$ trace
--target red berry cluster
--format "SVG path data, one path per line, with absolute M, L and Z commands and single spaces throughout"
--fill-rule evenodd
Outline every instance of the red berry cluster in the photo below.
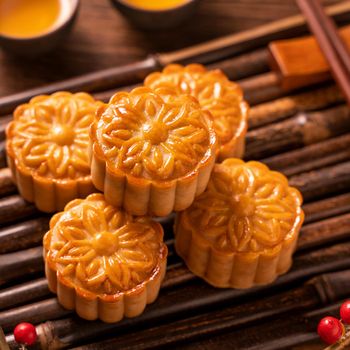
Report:
M 318 326 L 317 331 L 320 337 L 325 343 L 329 344 L 333 344 L 340 340 L 340 339 L 344 334 L 345 331 L 344 324 L 350 325 L 350 300 L 346 300 L 341 306 L 340 311 L 340 315 L 341 319 L 339 320 L 333 317 L 329 316 L 325 317 L 319 322 Z

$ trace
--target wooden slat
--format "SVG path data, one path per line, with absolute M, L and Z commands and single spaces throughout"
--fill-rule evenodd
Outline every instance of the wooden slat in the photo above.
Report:
M 247 303 L 224 307 L 213 312 L 209 312 L 183 320 L 179 320 L 174 322 L 168 322 L 163 325 L 121 336 L 113 339 L 76 348 L 82 350 L 108 350 L 125 348 L 130 349 L 146 349 L 182 343 L 186 341 L 211 337 L 216 334 L 227 332 L 251 325 L 258 325 L 267 320 L 277 316 L 281 317 L 283 315 L 286 317 L 300 313 L 312 308 L 319 307 L 323 304 L 336 301 L 347 296 L 346 291 L 349 286 L 348 279 L 350 271 L 347 270 L 343 272 L 321 275 L 311 280 L 302 286 L 292 290 L 271 296 L 263 297 Z
M 347 242 L 311 252 L 295 257 L 292 270 L 287 274 L 281 277 L 272 285 L 244 290 L 224 289 L 216 289 L 198 280 L 186 284 L 179 289 L 175 288 L 162 290 L 156 303 L 148 306 L 146 310 L 141 316 L 131 319 L 125 319 L 118 323 L 112 324 L 106 324 L 98 321 L 88 322 L 75 317 L 69 317 L 61 320 L 46 322 L 41 327 L 45 327 L 46 340 L 54 339 L 59 346 L 70 347 L 83 341 L 92 340 L 107 334 L 120 334 L 125 331 L 137 330 L 150 324 L 150 321 L 154 325 L 177 318 L 189 317 L 198 312 L 202 312 L 209 309 L 213 311 L 247 298 L 260 298 L 263 292 L 276 291 L 282 286 L 306 279 L 318 274 L 337 270 L 350 268 L 350 243 Z M 5 329 L 10 329 L 23 318 L 33 322 L 46 321 L 46 311 L 53 318 L 62 317 L 67 310 L 60 310 L 55 298 L 30 305 L 37 311 L 33 313 L 27 311 L 31 308 L 27 306 L 0 313 L 0 321 Z M 346 293 L 347 289 L 339 289 Z
M 21 251 L 8 254 L 0 255 L 0 285 L 4 282 L 31 274 L 32 273 L 39 272 L 43 271 L 44 265 L 42 255 L 42 248 L 40 245 L 39 247 L 31 248 L 24 251 Z
M 261 159 L 280 153 L 326 140 L 332 137 L 341 135 L 350 131 L 350 111 L 346 104 L 321 111 L 300 113 L 295 116 L 284 121 L 279 122 L 257 129 L 252 130 L 247 133 L 246 141 L 247 149 L 245 155 L 245 159 Z
M 299 112 L 311 111 L 325 108 L 338 103 L 344 102 L 344 97 L 336 86 L 332 85 L 319 88 L 309 91 L 276 99 L 269 102 L 263 103 L 253 107 L 250 109 L 249 118 L 249 129 L 257 128 L 292 116 Z
M 13 195 L 0 199 L 0 226 L 5 226 L 3 225 L 8 224 L 31 217 L 36 216 L 40 213 L 33 204 L 26 202 L 23 198 L 18 195 Z
M 275 155 L 271 157 L 263 159 L 262 162 L 268 165 L 272 169 L 282 171 L 285 175 L 290 176 L 328 166 L 346 161 L 350 159 L 350 134 L 346 134 L 341 136 L 336 137 L 292 151 Z
M 350 212 L 350 193 L 346 193 L 335 197 L 329 198 L 304 205 L 303 208 L 305 215 L 305 223 L 309 223 L 314 222 L 335 216 Z
M 36 245 L 41 245 L 43 236 L 48 230 L 49 217 L 41 217 L 39 218 L 17 223 L 13 225 L 0 228 L 0 254 L 12 252 L 24 249 L 30 248 Z

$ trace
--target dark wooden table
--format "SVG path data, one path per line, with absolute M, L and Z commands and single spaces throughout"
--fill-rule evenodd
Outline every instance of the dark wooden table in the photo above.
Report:
M 148 53 L 170 51 L 249 28 L 298 13 L 298 10 L 293 0 L 201 0 L 197 13 L 190 21 L 179 28 L 160 32 L 146 32 L 135 28 L 120 14 L 116 11 L 109 0 L 82 0 L 80 13 L 76 24 L 71 35 L 62 46 L 47 55 L 30 60 L 13 56 L 0 50 L 0 96 L 5 95 L 50 82 L 98 70 L 131 62 L 145 57 Z M 337 0 L 324 0 L 324 4 L 330 4 L 338 2 Z

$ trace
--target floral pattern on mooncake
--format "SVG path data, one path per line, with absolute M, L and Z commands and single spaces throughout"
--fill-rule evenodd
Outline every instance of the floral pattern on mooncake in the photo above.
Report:
M 184 212 L 179 214 L 176 227 L 176 245 L 178 253 L 183 257 L 193 272 L 205 278 L 214 285 L 221 287 L 232 287 L 245 288 L 257 284 L 262 284 L 270 282 L 290 267 L 292 256 L 304 215 L 301 208 L 302 198 L 298 190 L 288 186 L 288 181 L 282 174 L 268 169 L 264 164 L 252 161 L 246 163 L 237 159 L 228 159 L 220 164 L 216 164 L 206 191 L 194 201 L 191 207 Z M 197 250 L 201 250 L 199 259 L 198 253 L 192 256 Z M 220 263 L 223 270 L 219 271 Z
M 101 103 L 96 101 L 89 94 L 83 93 L 72 94 L 68 92 L 58 92 L 49 96 L 45 95 L 34 97 L 29 103 L 19 106 L 14 113 L 14 119 L 10 124 L 7 130 L 7 151 L 9 163 L 20 192 L 25 199 L 36 204 L 41 210 L 50 212 L 63 209 L 64 205 L 70 200 L 80 196 L 85 196 L 93 191 L 90 175 L 90 169 L 88 157 L 89 128 L 94 119 L 96 110 Z
M 91 128 L 91 140 L 92 178 L 96 187 L 105 193 L 107 201 L 116 206 L 123 206 L 133 214 L 139 215 L 152 214 L 161 216 L 169 214 L 173 210 L 181 210 L 190 205 L 194 197 L 204 190 L 208 180 L 210 172 L 215 160 L 216 138 L 209 114 L 203 111 L 197 101 L 189 95 L 177 95 L 173 89 L 158 89 L 154 91 L 148 88 L 135 88 L 131 93 L 121 92 L 113 96 L 107 106 L 99 111 L 99 116 Z
M 177 64 L 170 64 L 160 72 L 151 73 L 145 80 L 144 85 L 152 88 L 165 87 L 175 88 L 178 93 L 183 94 L 189 94 L 197 98 L 202 108 L 209 111 L 212 115 L 214 128 L 218 136 L 219 146 L 219 159 L 222 160 L 229 157 L 243 157 L 244 149 L 244 140 L 247 128 L 248 108 L 247 104 L 243 99 L 242 91 L 236 83 L 229 81 L 225 74 L 218 70 L 213 70 L 209 71 L 203 66 L 199 64 L 191 64 L 186 66 L 182 66 Z
M 83 308 L 78 307 L 77 311 L 83 318 L 94 319 L 98 317 L 108 322 L 118 321 L 124 314 L 135 313 L 135 310 L 126 310 L 115 315 L 109 314 L 108 307 L 115 308 L 122 305 L 123 299 L 129 297 L 140 298 L 140 306 L 137 310 L 140 314 L 147 303 L 152 302 L 158 293 L 160 284 L 165 272 L 167 249 L 163 241 L 163 231 L 161 225 L 146 217 L 135 217 L 108 204 L 102 194 L 93 194 L 84 199 L 78 199 L 67 204 L 64 211 L 55 215 L 50 221 L 50 230 L 44 238 L 45 258 L 50 289 L 58 293 L 59 301 L 67 308 L 71 309 L 79 298 L 85 298 L 89 301 L 94 300 L 92 304 Z M 100 311 L 104 308 L 108 309 L 105 313 Z

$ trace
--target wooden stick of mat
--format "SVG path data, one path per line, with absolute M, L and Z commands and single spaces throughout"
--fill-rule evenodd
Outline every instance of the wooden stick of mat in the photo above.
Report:
M 0 140 L 6 139 L 5 138 L 5 132 L 7 125 L 12 119 L 12 115 L 8 115 L 4 116 L 1 116 L 0 121 Z
M 0 115 L 3 114 L 10 113 L 19 105 L 28 101 L 34 96 L 44 94 L 50 94 L 56 91 L 66 90 L 74 92 L 81 91 L 96 91 L 109 88 L 126 85 L 139 82 L 148 74 L 153 71 L 160 68 L 156 58 L 151 56 L 142 61 L 91 73 L 81 76 L 57 82 L 18 93 L 0 98 Z
M 242 314 L 234 320 L 225 312 L 228 308 L 213 312 L 211 316 L 206 314 L 191 318 L 188 324 L 183 320 L 163 324 L 142 330 L 135 331 L 128 334 L 129 340 L 128 343 L 126 334 L 121 333 L 119 337 L 73 348 L 72 350 L 106 350 L 117 349 L 140 350 L 154 348 L 163 348 L 200 349 L 204 349 L 208 347 L 215 349 L 266 350 L 278 350 L 282 349 L 295 350 L 320 350 L 325 346 L 321 341 L 316 331 L 319 320 L 326 315 L 338 316 L 340 302 L 329 306 L 304 313 L 297 306 L 290 314 L 286 313 L 289 305 L 288 295 L 287 299 L 286 312 L 282 311 L 278 314 L 271 310 L 272 305 L 266 305 L 266 313 L 257 311 L 256 317 L 250 314 L 250 309 L 241 310 Z M 258 300 L 254 305 L 250 303 L 242 306 L 254 308 L 259 302 Z M 238 307 L 227 307 L 234 313 Z M 261 301 L 272 301 L 272 298 L 265 298 Z M 311 347 L 311 341 L 318 346 Z M 248 320 L 245 316 L 246 314 L 251 316 Z M 304 302 L 302 297 L 300 303 Z M 348 348 L 340 348 L 344 350 Z
M 334 107 L 323 111 L 299 113 L 295 116 L 286 120 L 279 122 L 257 129 L 252 130 L 247 133 L 246 140 L 246 146 L 245 159 L 262 159 L 273 155 L 279 153 L 302 147 L 328 139 L 332 137 L 340 135 L 350 131 L 350 109 L 345 105 Z
M 42 254 L 42 247 L 40 246 L 38 247 L 32 248 L 12 253 L 0 255 L 0 285 L 5 282 L 11 280 L 33 273 L 43 271 L 44 267 L 43 259 Z
M 9 168 L 4 168 L 0 169 L 0 198 L 16 192 L 16 187 L 13 182 L 11 172 Z
M 272 169 L 282 171 L 285 175 L 290 176 L 332 165 L 349 160 L 350 158 L 350 133 L 333 138 L 298 149 L 260 160 Z
M 337 196 L 317 201 L 309 203 L 303 205 L 303 209 L 305 214 L 305 219 L 304 224 L 311 223 L 321 220 L 340 215 L 350 212 L 350 193 L 346 193 Z
M 211 70 L 215 69 L 219 69 L 223 71 L 227 77 L 231 80 L 236 81 L 249 77 L 258 75 L 264 73 L 268 72 L 270 70 L 269 63 L 269 51 L 265 48 L 260 49 L 223 60 L 218 61 L 214 63 L 207 65 L 207 69 Z
M 137 346 L 140 349 L 179 344 L 179 342 L 190 341 L 196 338 L 208 337 L 223 332 L 230 332 L 238 328 L 246 327 L 252 324 L 260 324 L 276 316 L 289 315 L 293 315 L 320 307 L 329 303 L 338 301 L 347 296 L 345 291 L 350 290 L 349 276 L 350 278 L 350 270 L 345 270 L 347 271 L 318 275 L 300 287 L 271 296 L 262 297 L 242 304 L 230 306 L 211 312 L 204 313 L 182 320 L 149 327 L 144 330 L 133 332 L 127 335 L 120 334 L 120 335 L 111 339 L 97 343 L 95 342 L 75 349 L 87 350 L 91 349 L 102 350 L 121 348 L 125 346 L 132 349 Z M 166 333 L 166 337 L 160 335 Z
M 177 62 L 186 63 L 189 61 L 203 63 L 209 63 L 250 50 L 266 45 L 270 40 L 285 38 L 305 33 L 306 27 L 304 18 L 300 15 L 297 15 L 274 22 L 270 23 L 242 32 L 177 51 L 165 54 L 161 54 L 149 57 L 142 61 L 119 67 L 113 68 L 58 82 L 12 95 L 0 98 L 0 115 L 10 113 L 18 105 L 28 101 L 32 96 L 43 94 L 48 94 L 58 90 L 81 91 L 96 91 L 129 84 L 140 81 L 149 73 L 172 62 Z M 350 11 L 350 3 L 344 2 L 339 4 L 333 5 L 327 8 L 328 14 L 334 17 L 340 23 L 347 19 L 347 16 Z
M 327 195 L 341 192 L 350 188 L 350 162 L 345 162 L 336 165 L 305 173 L 293 176 L 289 180 L 289 184 L 299 189 L 303 196 L 305 202 L 317 199 Z
M 0 228 L 0 254 L 3 254 L 30 248 L 36 245 L 41 245 L 43 236 L 48 230 L 49 224 L 49 217 L 42 217 L 35 219 L 14 224 L 15 225 Z
M 1 226 L 21 220 L 26 218 L 38 216 L 40 212 L 34 205 L 25 201 L 21 196 L 17 195 L 13 195 L 0 199 L 0 220 Z
M 18 284 L 12 287 L 9 287 L 0 291 L 0 310 L 4 309 L 8 309 L 16 305 L 28 303 L 28 301 L 32 301 L 44 298 L 51 294 L 48 288 L 47 282 L 46 278 L 39 278 L 24 283 Z
M 244 92 L 244 97 L 251 107 L 286 95 L 287 91 L 281 89 L 279 85 L 279 79 L 276 73 L 272 72 L 268 72 L 263 74 L 245 79 L 238 81 L 239 84 Z
M 188 315 L 197 312 L 210 305 L 211 310 L 222 305 L 226 305 L 243 297 L 255 297 L 263 292 L 274 290 L 278 287 L 306 279 L 318 274 L 350 267 L 350 243 L 344 243 L 295 257 L 293 267 L 289 273 L 281 277 L 272 285 L 245 290 L 223 289 L 215 289 L 199 280 L 195 283 L 187 284 L 175 293 L 172 289 L 162 291 L 156 303 L 148 306 L 145 312 L 139 317 L 132 319 L 126 319 L 116 324 L 107 324 L 100 322 L 87 322 L 77 318 L 67 318 L 63 320 L 52 321 L 42 325 L 46 329 L 42 332 L 46 335 L 49 344 L 52 339 L 56 339 L 55 348 L 69 347 L 87 339 L 93 339 L 99 336 L 123 331 L 125 329 L 131 330 L 146 324 L 158 322 L 178 317 L 184 314 Z M 60 310 L 55 297 L 44 301 L 0 313 L 0 321 L 6 330 L 10 330 L 20 320 L 26 319 L 33 323 L 37 323 L 47 320 L 45 313 L 50 314 L 51 319 L 64 316 L 65 310 Z M 35 313 L 30 311 L 31 307 L 35 308 Z
M 325 246 L 332 243 L 337 242 L 344 240 L 350 239 L 350 213 L 348 213 L 343 215 L 330 218 L 309 224 L 302 227 L 300 237 L 297 246 L 298 251 L 309 249 L 314 249 L 320 246 Z
M 249 130 L 257 128 L 291 117 L 299 112 L 312 111 L 325 108 L 345 101 L 341 91 L 334 85 L 328 86 L 319 88 L 297 94 L 284 97 L 252 107 L 249 114 Z
M 210 344 L 214 347 L 225 346 L 226 343 L 231 348 L 246 350 L 256 350 L 260 349 L 277 350 L 281 349 L 296 350 L 319 350 L 324 349 L 325 345 L 320 339 L 316 331 L 317 325 L 321 318 L 327 315 L 338 317 L 341 304 L 337 303 L 329 306 L 302 314 L 292 315 L 283 315 L 265 323 L 259 324 L 243 329 L 211 337 Z M 209 340 L 205 337 L 190 345 L 200 348 Z M 186 346 L 182 349 L 188 349 Z
M 9 195 L 17 191 L 16 185 L 14 183 L 12 179 L 11 169 L 4 167 L 0 169 L 0 201 L 1 199 L 1 198 Z
M 6 150 L 5 141 L 1 141 L 0 144 L 0 168 L 2 168 L 6 167 L 7 163 L 6 156 Z

